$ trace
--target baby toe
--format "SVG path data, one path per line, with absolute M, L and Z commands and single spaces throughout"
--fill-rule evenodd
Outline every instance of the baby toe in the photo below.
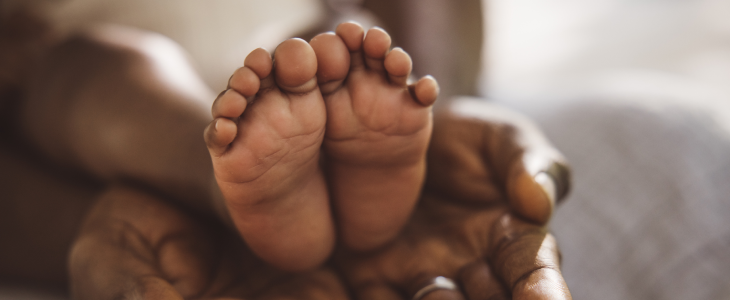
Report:
M 365 57 L 365 62 L 368 68 L 377 71 L 384 71 L 383 61 L 391 44 L 391 38 L 383 29 L 376 27 L 369 29 L 363 43 L 363 50 Z
M 384 63 L 385 70 L 387 71 L 388 77 L 391 83 L 397 85 L 401 86 L 405 86 L 412 69 L 412 61 L 410 57 L 403 49 L 397 47 L 390 51 L 385 58 Z
M 439 92 L 439 87 L 437 82 L 432 76 L 428 75 L 418 80 L 417 82 L 409 87 L 412 93 L 416 99 L 419 103 L 425 106 L 429 106 L 433 104 L 436 100 L 438 96 Z

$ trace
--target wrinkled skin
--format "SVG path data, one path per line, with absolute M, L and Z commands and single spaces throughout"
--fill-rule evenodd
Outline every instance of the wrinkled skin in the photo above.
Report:
M 250 253 L 233 232 L 194 218 L 154 197 L 127 187 L 115 187 L 103 194 L 88 216 L 70 255 L 72 294 L 79 299 L 409 299 L 434 276 L 446 276 L 458 282 L 461 291 L 437 290 L 426 295 L 423 299 L 572 299 L 559 269 L 559 252 L 554 239 L 539 222 L 548 220 L 554 206 L 545 192 L 530 195 L 519 190 L 542 191 L 524 182 L 524 174 L 535 174 L 540 171 L 524 163 L 526 153 L 543 160 L 538 166 L 558 165 L 568 170 L 559 153 L 548 144 L 534 126 L 511 113 L 491 115 L 488 111 L 501 109 L 482 103 L 475 103 L 471 109 L 484 112 L 465 116 L 455 109 L 438 117 L 429 156 L 429 173 L 424 194 L 408 225 L 396 240 L 375 251 L 360 253 L 339 248 L 330 264 L 316 270 L 297 274 L 287 274 L 266 265 Z M 454 180 L 464 175 L 477 176 L 479 180 Z M 515 205 L 532 201 L 535 207 Z M 531 223 L 525 216 L 541 216 Z
M 523 117 L 503 108 L 483 102 L 463 100 L 454 103 L 449 110 L 438 115 L 435 122 L 433 139 L 429 151 L 429 169 L 425 192 L 410 222 L 396 241 L 378 251 L 364 254 L 339 252 L 336 263 L 357 299 L 408 299 L 430 279 L 436 276 L 445 276 L 456 280 L 461 285 L 462 292 L 440 291 L 427 294 L 424 299 L 572 299 L 559 269 L 560 256 L 555 240 L 541 224 L 545 224 L 551 215 L 554 204 L 537 186 L 532 177 L 551 168 L 558 168 L 558 196 L 567 193 L 569 181 L 569 169 L 560 153 L 549 144 L 537 127 Z
M 80 234 L 72 249 L 70 257 L 71 292 L 74 299 L 290 299 L 346 299 L 346 291 L 338 276 L 330 269 L 323 268 L 299 274 L 288 274 L 267 265 L 251 253 L 236 233 L 217 225 L 210 225 L 190 217 L 178 209 L 154 197 L 133 188 L 118 186 L 111 188 L 100 197 L 85 221 Z
M 513 215 L 502 205 L 459 205 L 442 198 L 425 196 L 411 221 L 399 239 L 382 250 L 366 254 L 340 253 L 337 260 L 339 266 L 358 299 L 407 299 L 425 285 L 427 280 L 437 276 L 443 276 L 454 279 L 462 285 L 462 292 L 444 291 L 429 294 L 423 299 L 570 299 L 569 293 L 559 269 L 559 254 L 554 238 L 543 228 L 523 221 Z

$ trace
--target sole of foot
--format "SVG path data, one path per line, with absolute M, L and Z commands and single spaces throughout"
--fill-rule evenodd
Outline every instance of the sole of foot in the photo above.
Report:
M 429 75 L 409 85 L 412 62 L 408 54 L 400 48 L 390 49 L 391 38 L 383 29 L 373 28 L 366 33 L 360 25 L 349 22 L 340 24 L 334 32 L 323 33 L 309 41 L 316 54 L 318 63 L 317 80 L 324 97 L 327 113 L 327 122 L 323 146 L 326 156 L 326 169 L 329 186 L 335 209 L 341 238 L 348 247 L 357 250 L 369 250 L 385 244 L 396 236 L 407 220 L 419 196 L 425 174 L 425 157 L 432 129 L 432 105 L 438 96 L 438 84 Z
M 233 223 L 252 250 L 266 261 L 282 269 L 293 271 L 309 269 L 322 263 L 332 251 L 335 237 L 326 184 L 319 162 L 321 145 L 325 134 L 326 109 L 316 81 L 317 59 L 311 46 L 300 38 L 283 41 L 276 49 L 273 58 L 265 49 L 256 49 L 248 55 L 242 67 L 235 71 L 229 81 L 229 88 L 219 95 L 212 107 L 213 120 L 206 129 L 205 138 L 213 163 L 216 179 Z

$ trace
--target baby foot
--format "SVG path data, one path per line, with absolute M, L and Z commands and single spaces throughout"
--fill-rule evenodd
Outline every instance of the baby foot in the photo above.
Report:
M 237 70 L 229 80 L 229 88 L 218 97 L 212 107 L 213 120 L 206 130 L 205 137 L 215 171 L 215 176 L 234 224 L 252 250 L 267 262 L 286 270 L 301 270 L 313 267 L 323 262 L 330 253 L 334 244 L 334 232 L 325 180 L 319 162 L 320 150 L 324 135 L 326 116 L 325 106 L 315 78 L 317 67 L 316 56 L 309 44 L 300 39 L 291 39 L 281 43 L 276 49 L 273 63 L 269 53 L 263 49 L 256 49 L 247 56 L 243 67 Z
M 407 82 L 412 66 L 410 57 L 400 48 L 389 50 L 391 42 L 388 34 L 380 28 L 370 29 L 365 37 L 362 27 L 355 23 L 341 23 L 334 33 L 324 33 L 317 36 L 310 42 L 317 56 L 318 65 L 317 78 L 324 97 L 327 111 L 327 124 L 323 148 L 326 154 L 327 178 L 337 215 L 342 238 L 349 247 L 359 250 L 368 250 L 379 246 L 395 237 L 408 218 L 418 198 L 425 175 L 425 156 L 432 129 L 432 118 L 431 107 L 438 94 L 438 85 L 432 77 L 428 76 L 409 86 Z

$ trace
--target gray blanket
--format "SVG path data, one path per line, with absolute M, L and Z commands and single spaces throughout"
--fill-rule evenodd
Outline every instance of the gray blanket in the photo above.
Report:
M 542 126 L 550 138 L 564 153 L 572 164 L 574 173 L 574 189 L 567 202 L 559 208 L 551 226 L 562 248 L 564 274 L 575 299 L 730 299 L 730 137 L 709 115 L 718 113 L 667 104 L 659 107 L 595 102 L 582 102 L 559 105 L 554 109 L 527 110 Z

